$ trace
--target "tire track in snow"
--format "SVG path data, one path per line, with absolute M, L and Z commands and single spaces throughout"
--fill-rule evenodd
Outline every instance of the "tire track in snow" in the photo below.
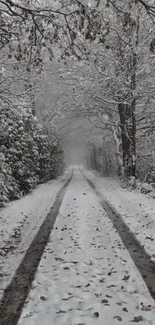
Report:
M 0 303 L 0 325 L 17 325 L 19 319 L 26 299 L 28 295 L 38 267 L 41 258 L 53 227 L 65 194 L 68 186 L 72 179 L 73 175 L 73 170 L 70 177 L 59 191 L 57 195 L 54 203 L 42 224 L 28 249 L 15 274 L 11 282 L 5 290 L 2 299 Z
M 99 199 L 101 205 L 106 212 L 108 216 L 112 222 L 121 239 L 129 253 L 132 259 L 143 279 L 150 293 L 154 300 L 155 300 L 155 262 L 151 261 L 150 257 L 147 253 L 144 248 L 141 244 L 136 238 L 127 225 L 123 220 L 121 216 L 102 196 L 96 188 L 92 181 L 88 179 L 85 175 L 82 170 L 80 170 L 83 176 L 87 181 L 89 185 L 93 190 Z

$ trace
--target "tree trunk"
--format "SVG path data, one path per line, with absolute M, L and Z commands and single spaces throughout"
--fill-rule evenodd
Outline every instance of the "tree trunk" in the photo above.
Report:
M 135 176 L 135 148 L 135 133 L 136 129 L 135 120 L 135 104 L 133 101 L 132 106 L 127 105 L 123 103 L 118 104 L 118 109 L 120 120 L 121 135 L 122 143 L 122 151 L 123 161 L 124 171 L 126 176 Z
M 136 120 L 135 116 L 136 102 L 133 92 L 135 90 L 136 86 L 136 78 L 135 74 L 136 66 L 136 54 L 132 52 L 132 56 L 131 61 L 129 67 L 129 71 L 131 74 L 130 92 L 131 104 L 127 104 L 121 103 L 118 104 L 118 109 L 120 121 L 121 134 L 122 142 L 122 146 L 123 162 L 125 175 L 129 177 L 130 176 L 136 176 Z
M 118 169 L 118 174 L 119 176 L 123 176 L 124 174 L 124 170 L 122 157 L 121 148 L 121 143 L 117 124 L 115 127 L 113 124 L 112 128 L 113 136 L 116 148 L 116 158 Z

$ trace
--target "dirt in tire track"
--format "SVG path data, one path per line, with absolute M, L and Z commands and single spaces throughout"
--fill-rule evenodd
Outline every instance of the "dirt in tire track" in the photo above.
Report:
M 154 300 L 155 300 L 155 262 L 151 261 L 150 257 L 146 252 L 144 248 L 141 244 L 135 237 L 135 236 L 123 220 L 120 214 L 105 200 L 103 198 L 96 188 L 92 181 L 88 179 L 82 171 L 81 172 L 82 174 L 87 181 L 89 185 L 93 190 L 98 197 L 99 197 L 100 203 L 103 208 L 107 213 L 108 216 L 112 222 L 130 255 L 132 259 L 143 279 L 150 293 Z
M 57 195 L 54 203 L 42 224 L 39 229 L 38 233 L 37 233 L 28 249 L 15 274 L 11 282 L 5 290 L 2 299 L 0 303 L 0 325 L 17 325 L 19 319 L 26 299 L 29 293 L 33 281 L 42 255 L 49 238 L 50 234 L 52 230 L 57 216 L 63 199 L 67 188 L 73 176 L 73 170 L 70 177 L 59 191 Z

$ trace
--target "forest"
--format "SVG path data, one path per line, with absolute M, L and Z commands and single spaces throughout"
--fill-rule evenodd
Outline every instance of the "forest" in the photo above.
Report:
M 116 325 L 120 323 L 127 325 L 138 323 L 145 325 L 155 325 L 155 74 L 155 0 L 0 0 L 0 325 Z
M 155 118 L 154 99 L 155 80 L 154 75 L 155 63 L 155 2 L 150 0 L 97 0 L 83 1 L 57 0 L 53 1 L 43 0 L 1 0 L 0 5 L 0 107 L 0 206 L 10 200 L 18 198 L 32 190 L 37 184 L 45 182 L 60 175 L 68 162 L 76 160 L 75 156 L 80 156 L 80 162 L 104 175 L 118 176 L 133 181 L 134 187 L 137 180 L 150 185 L 147 189 L 153 188 L 155 183 Z

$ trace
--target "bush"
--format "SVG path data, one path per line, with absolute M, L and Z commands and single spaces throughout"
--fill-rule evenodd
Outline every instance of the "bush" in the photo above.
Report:
M 146 193 L 151 193 L 153 191 L 153 187 L 149 184 L 145 183 L 143 183 L 142 182 L 141 187 L 140 189 L 141 193 L 148 194 Z
M 49 180 L 58 176 L 63 171 L 63 151 L 60 139 L 57 136 L 54 132 L 50 136 L 38 122 L 37 118 L 33 116 L 31 110 L 12 108 L 3 108 L 0 112 L 0 197 L 0 206 L 12 199 L 18 198 L 23 195 L 29 192 L 39 183 Z

